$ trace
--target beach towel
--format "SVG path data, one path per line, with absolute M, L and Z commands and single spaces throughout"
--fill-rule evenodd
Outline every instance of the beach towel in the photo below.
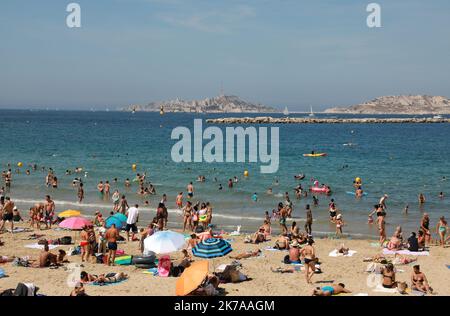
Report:
M 150 274 L 154 276 L 158 276 L 158 268 L 154 267 L 156 268 L 153 268 L 143 271 L 144 274 Z
M 356 294 L 352 295 L 354 296 L 369 296 L 369 294 L 367 293 L 358 293 Z
M 282 249 L 282 250 L 274 248 L 270 246 L 266 246 L 268 247 L 264 248 L 264 250 L 271 251 L 286 251 L 286 249 Z
M 115 258 L 115 259 L 114 263 L 120 265 L 131 265 L 132 260 L 132 256 L 122 256 Z
M 416 252 L 412 252 L 408 250 L 402 250 L 394 251 L 384 248 L 383 250 L 383 254 L 386 255 L 390 255 L 399 254 L 403 255 L 420 256 L 429 256 L 429 252 L 428 251 Z
M 376 292 L 393 293 L 398 293 L 398 292 L 397 288 L 385 288 L 380 284 L 378 284 L 374 289 L 373 291 Z
M 124 282 L 128 280 L 129 279 L 125 279 L 112 283 L 102 283 L 95 281 L 87 284 L 90 284 L 88 285 L 99 286 L 107 286 L 116 285 Z
M 16 228 L 15 227 L 13 231 L 14 233 L 25 232 L 30 232 L 33 230 L 26 228 L 21 228 L 17 227 Z M 11 229 L 7 229 L 8 232 L 11 233 Z
M 42 250 L 44 249 L 44 245 L 40 245 L 37 243 L 33 243 L 35 244 L 29 244 L 24 246 L 24 247 L 34 249 L 38 249 Z M 54 249 L 60 246 L 58 245 L 50 245 L 52 244 L 48 245 L 49 249 L 50 250 Z
M 334 249 L 336 250 L 331 251 L 329 254 L 330 257 L 336 257 L 341 256 L 350 257 L 354 255 L 354 254 L 358 252 L 357 251 L 351 250 L 349 250 L 347 255 L 343 255 L 343 254 L 338 252 L 338 250 Z

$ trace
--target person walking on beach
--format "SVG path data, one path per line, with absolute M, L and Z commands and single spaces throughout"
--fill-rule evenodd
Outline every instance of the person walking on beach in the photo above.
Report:
M 131 207 L 127 210 L 126 215 L 127 215 L 126 228 L 125 228 L 127 235 L 127 241 L 129 241 L 129 232 L 131 229 L 132 233 L 132 239 L 130 240 L 134 241 L 135 239 L 135 235 L 138 231 L 136 224 L 137 223 L 139 219 L 139 215 L 138 204 L 135 204 L 134 207 Z
M 108 248 L 107 265 L 110 266 L 112 262 L 113 267 L 115 264 L 115 260 L 117 248 L 117 240 L 119 236 L 119 232 L 116 228 L 115 224 L 112 224 L 110 228 L 106 231 L 105 236 L 107 243 Z
M 79 204 L 80 202 L 81 204 L 84 198 L 84 194 L 83 183 L 79 183 L 77 195 Z
M 306 215 L 305 230 L 308 235 L 312 235 L 312 228 L 313 218 L 312 211 L 309 204 L 307 204 L 306 207 Z
M 3 231 L 6 222 L 9 222 L 10 224 L 11 233 L 13 233 L 14 226 L 13 215 L 14 205 L 15 207 L 14 202 L 11 201 L 10 197 L 5 197 L 5 201 L 2 210 L 2 219 L 0 225 L 0 232 Z
M 423 232 L 425 236 L 425 244 L 428 245 L 431 241 L 430 223 L 430 219 L 428 213 L 424 213 L 422 218 L 421 221 L 420 228 Z
M 312 283 L 311 279 L 315 272 L 315 262 L 316 264 L 315 248 L 313 247 L 314 241 L 312 238 L 308 238 L 307 245 L 303 247 L 301 251 L 301 255 L 303 258 L 304 263 L 305 267 L 305 274 L 306 280 L 308 284 L 312 284 Z
M 117 213 L 120 207 L 120 192 L 117 190 L 115 190 L 112 196 L 113 206 L 113 211 Z
M 445 247 L 445 243 L 446 241 L 445 236 L 448 228 L 447 223 L 444 216 L 442 216 L 439 221 L 436 227 L 436 231 L 440 239 L 440 245 L 443 247 Z
M 44 204 L 45 217 L 46 229 L 50 228 L 51 230 L 51 224 L 52 226 L 53 219 L 55 212 L 56 207 L 54 202 L 49 195 L 46 195 L 46 200 Z
M 286 209 L 281 202 L 280 202 L 278 206 L 279 216 L 279 223 L 281 227 L 282 231 L 282 234 L 287 234 L 288 232 L 287 226 L 286 225 L 286 221 L 287 213 Z
M 380 238 L 379 239 L 380 246 L 384 246 L 383 245 L 386 240 L 385 222 L 385 218 L 383 214 L 383 213 L 377 216 L 377 223 L 379 231 Z
M 192 211 L 193 211 L 192 207 L 192 203 L 191 201 L 187 201 L 187 202 L 183 209 L 183 232 L 185 231 L 187 226 L 189 226 L 189 230 L 193 230 L 192 221 Z

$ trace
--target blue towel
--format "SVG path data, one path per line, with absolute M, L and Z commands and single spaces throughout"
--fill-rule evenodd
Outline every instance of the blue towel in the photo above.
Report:
M 100 283 L 96 281 L 91 283 L 90 284 L 90 285 L 99 286 L 105 286 L 116 285 L 126 281 L 128 279 L 124 279 L 117 282 L 113 283 Z

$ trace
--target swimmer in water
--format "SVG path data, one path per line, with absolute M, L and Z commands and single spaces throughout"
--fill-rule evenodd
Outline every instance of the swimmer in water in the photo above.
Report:
M 252 195 L 252 199 L 255 203 L 256 202 L 258 201 L 258 196 L 256 192 Z
M 404 213 L 407 214 L 408 214 L 409 206 L 409 204 L 407 204 L 404 209 Z
M 271 195 L 273 194 L 272 188 L 268 188 L 268 191 L 267 189 L 266 194 Z
M 440 192 L 439 194 L 439 198 L 442 199 L 444 198 L 444 196 L 443 192 Z

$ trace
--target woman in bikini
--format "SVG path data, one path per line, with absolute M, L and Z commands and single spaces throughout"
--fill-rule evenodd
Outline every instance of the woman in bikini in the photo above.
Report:
M 443 248 L 445 245 L 446 240 L 445 237 L 446 233 L 448 228 L 447 223 L 444 216 L 441 216 L 436 228 L 436 231 L 439 236 L 440 240 L 440 244 Z
M 380 237 L 379 241 L 380 245 L 380 246 L 384 246 L 383 245 L 386 240 L 385 222 L 385 219 L 383 215 L 377 217 L 377 221 Z
M 305 274 L 306 280 L 308 284 L 312 284 L 312 283 L 311 279 L 315 272 L 315 264 L 317 260 L 315 254 L 315 250 L 313 246 L 314 242 L 314 240 L 313 239 L 309 239 L 306 246 L 303 247 L 301 251 L 301 255 L 303 259 L 305 267 Z
M 392 263 L 388 263 L 385 267 L 381 269 L 381 273 L 383 277 L 382 286 L 385 288 L 393 288 L 397 287 L 397 283 L 395 279 L 395 274 L 394 267 Z
M 420 267 L 419 265 L 415 265 L 411 274 L 411 289 L 419 291 L 425 293 L 431 293 L 434 291 L 433 290 L 429 285 L 428 281 L 424 273 L 420 271 Z
M 192 224 L 192 205 L 191 201 L 187 201 L 187 202 L 183 209 L 183 233 L 188 225 L 191 230 L 193 229 Z
M 424 232 L 425 236 L 425 243 L 426 245 L 430 243 L 431 241 L 431 233 L 429 228 L 430 222 L 429 214 L 425 213 L 424 214 L 421 221 L 421 225 L 420 229 Z

